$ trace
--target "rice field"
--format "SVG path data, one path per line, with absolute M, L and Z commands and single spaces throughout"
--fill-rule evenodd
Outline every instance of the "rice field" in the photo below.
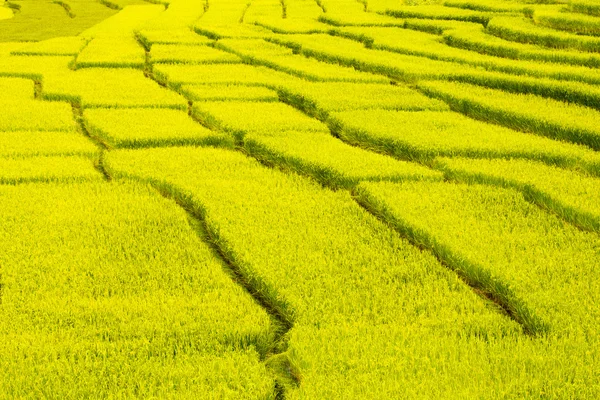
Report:
M 406 399 L 598 399 L 600 393 L 600 0 L 1 0 L 0 5 L 0 399 Z

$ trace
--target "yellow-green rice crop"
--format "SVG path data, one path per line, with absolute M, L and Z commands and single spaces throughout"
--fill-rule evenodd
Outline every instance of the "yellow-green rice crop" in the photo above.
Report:
M 350 14 L 342 11 L 343 12 L 328 12 L 319 17 L 319 20 L 325 23 L 335 26 L 404 26 L 404 21 L 400 19 L 373 13 L 354 13 Z
M 161 86 L 146 77 L 142 71 L 128 68 L 113 69 L 109 68 L 86 68 L 75 71 L 66 71 L 62 73 L 49 75 L 44 80 L 43 97 L 50 99 L 61 99 L 78 102 L 85 107 L 138 107 L 187 109 L 187 102 L 185 98 Z
M 233 54 L 207 46 L 172 44 L 153 44 L 150 54 L 150 59 L 152 62 L 171 63 L 197 63 L 201 64 L 206 63 L 237 63 L 241 62 L 240 58 Z
M 172 32 L 179 30 L 183 31 L 186 30 L 189 32 L 189 26 L 196 22 L 204 13 L 208 3 L 206 0 L 187 0 L 183 1 L 180 0 L 176 1 L 168 1 L 168 6 L 165 11 L 161 13 L 155 18 L 151 19 L 144 23 L 143 30 L 159 30 Z
M 525 131 L 565 141 L 584 144 L 596 150 L 600 150 L 600 128 L 597 123 L 600 118 L 600 112 L 589 108 L 528 94 L 512 94 L 501 91 L 467 84 L 450 82 L 428 82 L 419 84 L 419 88 L 428 94 L 446 101 L 456 110 L 475 118 L 481 119 Z
M 541 161 L 553 164 L 569 166 L 581 164 L 594 171 L 598 171 L 600 159 L 597 153 L 585 146 L 565 143 L 474 120 L 453 112 L 437 112 L 431 111 L 413 112 L 378 110 L 332 112 L 330 116 L 337 128 L 339 136 L 348 142 L 401 158 L 429 161 L 436 156 L 461 156 L 483 158 L 522 158 Z
M 600 83 L 600 74 L 596 69 L 580 66 L 559 65 L 539 61 L 513 60 L 481 54 L 459 48 L 449 47 L 437 35 L 398 28 L 372 28 L 354 27 L 335 30 L 336 34 L 364 42 L 372 48 L 386 50 L 395 52 L 470 65 L 474 67 L 482 67 L 488 70 L 493 70 L 516 74 L 572 80 L 594 83 Z
M 0 76 L 10 76 L 23 77 L 31 79 L 42 80 L 45 74 L 59 73 L 68 69 L 68 64 L 72 61 L 72 57 L 60 56 L 11 56 L 9 57 L 0 57 Z
M 117 39 L 109 36 L 92 39 L 85 48 L 77 55 L 76 68 L 96 67 L 125 68 L 142 68 L 146 60 L 145 51 L 133 36 L 128 35 Z
M 597 235 L 581 231 L 525 201 L 521 194 L 513 190 L 483 185 L 413 182 L 394 183 L 382 182 L 364 182 L 356 188 L 362 201 L 375 209 L 400 230 L 432 250 L 448 264 L 469 278 L 479 280 L 484 284 L 482 290 L 489 290 L 500 299 L 507 296 L 509 308 L 533 330 L 545 330 L 586 342 L 591 346 L 597 345 L 596 327 L 600 317 L 598 309 L 593 305 L 600 294 L 598 286 L 597 251 L 600 241 Z
M 232 84 L 189 84 L 180 87 L 180 91 L 188 98 L 194 101 L 227 101 L 231 100 L 244 101 L 279 101 L 279 97 L 277 92 L 268 88 L 259 86 L 247 86 Z
M 221 398 L 269 398 L 273 391 L 273 376 L 258 359 L 272 339 L 275 326 L 267 314 L 224 271 L 225 266 L 189 225 L 185 212 L 144 185 L 120 182 L 64 185 L 23 185 L 16 187 L 0 187 L 2 201 L 0 234 L 3 293 L 0 323 L 0 386 L 5 397 L 40 396 L 70 398 L 100 397 Z
M 599 0 L 12 0 L 0 2 L 0 11 L 13 17 L 0 20 L 0 398 L 298 399 L 600 399 L 600 235 L 600 95 Z
M 10 8 L 0 7 L 0 20 L 12 18 L 13 16 L 13 12 Z
M 569 103 L 574 103 L 593 108 L 600 109 L 600 88 L 596 85 L 570 81 L 562 81 L 553 79 L 518 76 L 494 72 L 485 71 L 471 72 L 462 76 L 458 75 L 450 79 L 454 80 L 515 93 L 527 93 L 558 100 Z
M 199 84 L 206 83 L 214 84 L 216 83 L 258 85 L 276 85 L 289 79 L 289 75 L 261 66 L 252 66 L 243 64 L 205 65 L 179 65 L 157 64 L 152 68 L 156 78 L 168 84 L 176 86 L 193 83 Z
M 465 29 L 470 30 L 481 29 L 481 24 L 469 22 L 450 20 L 441 20 L 419 19 L 405 19 L 403 26 L 404 28 L 409 29 L 441 35 L 448 31 L 451 31 L 457 29 Z
M 569 0 L 569 7 L 571 11 L 584 14 L 596 16 L 600 16 L 600 5 L 594 0 Z
M 76 127 L 73 117 L 71 105 L 63 102 L 54 102 L 24 99 L 23 100 L 9 101 L 4 100 L 0 102 L 0 109 L 2 113 L 2 117 L 0 120 L 0 131 L 38 130 L 41 131 L 65 131 L 74 130 Z
M 451 46 L 495 56 L 521 60 L 527 60 L 564 63 L 576 65 L 581 65 L 589 67 L 600 67 L 600 56 L 596 54 L 565 49 L 546 49 L 536 45 L 520 43 L 502 39 L 492 35 L 487 34 L 479 27 L 475 29 L 455 29 L 444 32 L 444 37 L 445 43 Z
M 22 100 L 33 100 L 34 96 L 34 83 L 32 80 L 19 78 L 4 78 L 0 77 L 0 102 L 4 102 Z
M 287 18 L 285 19 L 280 19 L 262 20 L 255 22 L 258 25 L 268 29 L 276 33 L 286 34 L 295 33 L 324 33 L 330 30 L 332 28 L 325 23 L 310 19 L 299 19 L 301 18 L 293 19 Z
M 563 31 L 571 32 L 577 34 L 583 35 L 600 36 L 600 21 L 595 17 L 578 14 L 572 14 L 563 12 L 541 11 L 535 11 L 533 18 L 534 22 L 539 25 Z
M 399 398 L 409 394 L 416 398 L 449 397 L 494 397 L 506 392 L 517 397 L 530 397 L 543 390 L 554 395 L 581 393 L 592 397 L 598 390 L 593 383 L 598 377 L 591 345 L 580 339 L 563 340 L 557 336 L 534 338 L 523 337 L 521 328 L 482 299 L 426 252 L 419 251 L 363 210 L 344 192 L 333 193 L 294 175 L 267 169 L 238 153 L 216 149 L 171 148 L 112 152 L 107 156 L 106 167 L 114 176 L 129 176 L 151 181 L 203 217 L 211 236 L 229 260 L 237 266 L 258 291 L 268 297 L 281 313 L 293 321 L 286 352 L 278 356 L 289 359 L 300 384 L 285 386 L 288 398 L 362 398 L 374 395 L 378 398 Z M 568 373 L 562 366 L 569 365 Z
M 534 25 L 530 20 L 517 17 L 494 17 L 487 26 L 487 32 L 504 39 L 524 43 L 529 43 L 552 48 L 568 48 L 591 52 L 600 52 L 600 38 L 576 35 L 574 34 L 556 31 L 552 29 Z
M 417 111 L 422 110 L 446 110 L 450 108 L 444 103 L 437 100 L 428 98 L 417 91 L 402 85 L 329 82 L 325 83 L 307 82 L 299 80 L 285 83 L 279 90 L 284 101 L 320 119 L 326 119 L 330 112 L 356 110 L 377 109 Z
M 160 5 L 149 5 L 135 5 L 127 7 L 115 15 L 88 29 L 80 34 L 82 37 L 91 38 L 102 36 L 106 36 L 113 37 L 118 42 L 117 37 L 130 34 L 134 31 L 143 28 L 144 23 L 149 20 L 155 18 L 164 11 L 164 7 Z
M 285 54 L 281 55 L 273 54 L 273 44 L 264 46 L 250 44 L 251 50 L 246 47 L 246 40 L 225 39 L 218 42 L 217 46 L 221 47 L 238 55 L 252 63 L 262 64 L 272 68 L 308 79 L 313 80 L 336 81 L 373 82 L 382 82 L 387 81 L 385 77 L 358 71 L 351 67 L 347 67 L 336 65 L 295 54 Z
M 285 0 L 286 8 L 286 19 L 311 20 L 317 20 L 323 13 L 323 11 L 315 1 L 307 0 Z
M 542 206 L 555 212 L 567 220 L 586 229 L 600 231 L 600 180 L 584 173 L 560 168 L 526 160 L 477 160 L 461 158 L 438 158 L 435 163 L 449 173 L 452 177 L 469 182 L 490 183 L 504 186 L 515 187 L 523 192 L 526 197 Z
M 143 30 L 136 32 L 136 35 L 141 42 L 149 49 L 154 44 L 193 44 L 200 45 L 212 43 L 214 41 L 204 36 L 199 35 L 186 28 L 174 30 Z
M 270 164 L 284 167 L 302 174 L 310 175 L 324 184 L 334 188 L 350 187 L 363 180 L 441 179 L 441 174 L 417 164 L 396 160 L 388 156 L 381 155 L 346 144 L 327 133 L 321 132 L 306 132 L 286 131 L 277 133 L 264 134 L 260 133 L 250 133 L 244 137 L 244 148 L 254 157 Z
M 74 181 L 93 180 L 102 180 L 102 175 L 94 167 L 94 162 L 90 157 L 80 156 L 37 156 L 39 157 L 15 158 L 6 158 L 0 157 L 0 184 L 14 184 L 26 182 Z
M 201 121 L 207 126 L 214 129 L 220 129 L 233 135 L 237 138 L 241 137 L 250 132 L 257 132 L 262 133 L 288 131 L 311 132 L 329 132 L 326 125 L 308 116 L 288 105 L 276 102 L 252 102 L 232 101 L 228 102 L 216 101 L 194 103 L 192 110 L 192 115 Z
M 453 20 L 480 23 L 486 25 L 493 15 L 493 14 L 465 9 L 435 5 L 424 5 L 419 7 L 405 6 L 398 6 L 386 9 L 386 14 L 396 17 L 401 18 L 437 19 L 446 20 Z
M 81 134 L 73 132 L 21 131 L 15 131 L 13 132 L 0 132 L 0 157 L 18 157 L 48 155 L 84 155 L 93 156 L 98 152 L 98 148 L 87 138 Z
M 510 1 L 486 0 L 447 0 L 443 1 L 443 6 L 479 11 L 502 12 L 522 12 L 527 6 L 522 3 L 518 3 Z
M 317 58 L 322 61 L 350 66 L 362 71 L 385 75 L 401 80 L 410 81 L 430 77 L 446 77 L 454 75 L 460 72 L 464 73 L 469 70 L 468 66 L 445 61 L 433 60 L 411 55 L 395 54 L 385 51 L 365 48 L 363 44 L 344 38 L 320 34 L 312 35 L 282 35 L 271 38 L 270 40 L 296 49 L 306 55 Z
M 49 39 L 43 41 L 30 43 L 25 44 L 17 49 L 12 51 L 12 54 L 21 55 L 77 55 L 85 45 L 87 41 L 84 38 L 72 36 L 73 37 L 61 37 Z
M 98 1 L 86 0 L 71 1 L 71 8 L 76 17 L 72 19 L 59 4 L 50 0 L 19 0 L 8 4 L 16 8 L 14 18 L 0 20 L 0 42 L 11 41 L 29 42 L 46 40 L 56 37 L 73 36 L 77 35 L 84 30 L 113 15 L 115 11 L 102 6 Z M 5 9 L 1 5 L 0 10 Z
M 247 24 L 196 24 L 194 27 L 195 32 L 213 39 L 230 38 L 263 38 L 271 36 L 273 32 L 263 27 Z M 206 16 L 215 8 L 211 8 L 199 22 L 206 21 Z
M 84 111 L 84 120 L 89 131 L 111 147 L 126 148 L 184 145 L 226 144 L 232 141 L 225 136 L 214 133 L 194 121 L 184 112 L 179 110 L 138 108 L 114 109 L 95 108 Z

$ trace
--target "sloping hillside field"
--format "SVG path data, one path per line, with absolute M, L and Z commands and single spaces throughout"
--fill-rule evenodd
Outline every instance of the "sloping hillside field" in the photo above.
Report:
M 600 399 L 600 0 L 0 0 L 0 399 Z

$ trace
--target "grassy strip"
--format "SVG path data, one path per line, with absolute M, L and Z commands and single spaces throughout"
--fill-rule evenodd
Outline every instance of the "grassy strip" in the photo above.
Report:
M 4 250 L 0 256 L 3 267 L 3 301 L 0 321 L 2 366 L 1 385 L 6 396 L 26 397 L 37 393 L 45 397 L 127 397 L 132 395 L 189 398 L 206 395 L 222 398 L 267 398 L 273 393 L 274 379 L 259 358 L 271 344 L 276 326 L 267 313 L 224 272 L 225 266 L 208 246 L 199 239 L 188 222 L 187 215 L 171 201 L 164 199 L 146 185 L 121 181 L 63 185 L 26 185 L 0 188 L 2 199 L 0 242 Z
M 536 11 L 533 16 L 534 22 L 538 25 L 562 31 L 570 32 L 579 35 L 600 36 L 600 22 L 596 17 L 552 11 Z
M 48 75 L 44 80 L 43 98 L 53 100 L 64 100 L 79 103 L 84 107 L 128 107 L 169 108 L 187 110 L 187 100 L 178 94 L 174 93 L 145 77 L 144 72 L 136 69 L 121 68 L 117 69 L 103 68 L 86 68 L 75 71 L 67 71 L 57 74 Z
M 491 34 L 507 40 L 523 43 L 529 43 L 552 48 L 563 49 L 574 49 L 589 52 L 600 52 L 600 38 L 582 36 L 556 31 L 552 29 L 534 25 L 530 20 L 521 18 L 501 17 L 495 17 L 487 26 L 487 31 Z
M 208 46 L 172 44 L 154 44 L 150 52 L 150 61 L 154 63 L 169 63 L 173 64 L 182 63 L 201 64 L 208 63 L 240 63 L 241 59 L 237 56 Z
M 512 128 L 525 131 L 555 139 L 586 145 L 595 150 L 600 150 L 600 131 L 595 122 L 600 116 L 598 111 L 580 106 L 526 94 L 508 94 L 501 91 L 465 84 L 444 82 L 425 82 L 418 85 L 421 90 L 427 94 L 445 101 L 449 103 L 453 109 L 474 118 L 489 121 Z
M 48 132 L 17 131 L 13 132 L 0 132 L 0 157 L 14 157 L 12 158 L 22 157 L 60 155 L 91 156 L 97 155 L 98 148 L 91 143 L 82 135 L 72 132 Z
M 140 46 L 135 38 L 127 35 L 117 39 L 114 37 L 97 37 L 90 41 L 77 57 L 75 65 L 76 68 L 143 68 L 145 64 L 145 54 L 144 49 Z
M 31 182 L 78 182 L 90 180 L 98 180 L 102 178 L 95 169 L 91 158 L 84 156 L 41 156 L 39 157 L 15 158 L 0 158 L 0 184 L 19 184 Z
M 514 293 L 509 284 L 500 279 L 486 267 L 472 262 L 455 252 L 425 229 L 418 228 L 391 210 L 384 199 L 378 195 L 377 186 L 360 185 L 353 193 L 359 203 L 375 215 L 387 222 L 405 237 L 418 246 L 430 251 L 446 266 L 461 276 L 467 284 L 491 299 L 509 313 L 509 315 L 522 325 L 527 333 L 534 335 L 548 334 L 550 328 L 521 298 Z
M 362 44 L 355 41 L 329 35 L 317 35 L 290 35 L 273 37 L 268 40 L 287 46 L 305 55 L 327 62 L 352 67 L 360 71 L 383 75 L 399 80 L 409 82 L 414 82 L 420 79 L 447 77 L 470 70 L 468 66 L 450 62 L 426 59 L 422 57 L 391 53 L 387 51 L 368 49 Z
M 71 106 L 66 103 L 23 99 L 23 100 L 4 101 L 0 102 L 0 108 L 4 117 L 0 121 L 0 131 L 21 131 L 25 130 L 40 131 L 74 131 L 76 127 L 72 119 Z
M 153 66 L 153 73 L 157 80 L 174 88 L 178 88 L 185 84 L 239 84 L 259 86 L 273 86 L 278 85 L 289 80 L 290 76 L 286 74 L 261 66 L 254 66 L 242 64 L 202 65 L 179 65 L 157 64 Z
M 387 78 L 372 74 L 358 71 L 354 68 L 335 65 L 296 54 L 279 54 L 281 46 L 266 42 L 265 45 L 248 44 L 248 40 L 225 39 L 218 42 L 217 46 L 237 54 L 249 63 L 262 65 L 290 74 L 310 80 L 321 81 L 341 81 L 364 82 L 385 82 Z M 285 49 L 288 53 L 290 49 Z M 257 39 L 261 42 L 265 41 Z
M 0 102 L 16 101 L 23 100 L 34 100 L 34 81 L 29 79 L 8 77 L 4 78 L 0 77 Z
M 457 269 L 475 283 L 480 282 L 482 288 L 500 301 L 534 334 L 542 334 L 554 331 L 559 335 L 578 335 L 577 331 L 586 338 L 594 330 L 600 315 L 593 305 L 598 293 L 596 288 L 599 271 L 595 268 L 597 248 L 600 241 L 595 233 L 583 232 L 567 224 L 559 218 L 527 202 L 520 193 L 513 190 L 488 186 L 430 182 L 376 183 L 367 182 L 358 186 L 357 193 L 360 199 L 376 209 L 392 224 L 432 250 L 449 265 Z
M 434 5 L 424 5 L 419 7 L 407 6 L 402 6 L 386 9 L 385 14 L 398 18 L 438 19 L 443 20 L 454 20 L 459 21 L 479 23 L 485 26 L 493 16 L 492 14 L 464 9 Z
M 154 30 L 142 29 L 135 32 L 136 36 L 144 45 L 148 50 L 155 44 L 175 44 L 204 45 L 212 43 L 213 40 L 199 35 L 192 31 L 188 27 L 170 30 L 161 29 L 159 30 Z
M 346 189 L 354 186 L 363 180 L 385 180 L 398 181 L 408 179 L 421 179 L 438 180 L 442 178 L 440 173 L 419 165 L 396 160 L 388 156 L 381 155 L 348 145 L 326 133 L 318 132 L 281 132 L 267 135 L 252 133 L 244 137 L 244 148 L 250 155 L 266 164 L 279 167 L 302 174 L 311 176 L 322 184 L 334 189 Z
M 460 76 L 451 77 L 451 80 L 472 84 L 514 93 L 530 94 L 553 99 L 568 103 L 580 105 L 600 110 L 600 90 L 597 86 L 583 83 L 562 81 L 551 79 L 537 78 L 511 75 L 493 72 L 480 71 L 482 72 L 473 72 Z
M 494 56 L 508 58 L 518 60 L 525 60 L 560 63 L 585 66 L 585 67 L 596 68 L 600 67 L 600 56 L 590 53 L 575 51 L 543 49 L 536 45 L 518 43 L 506 40 L 487 34 L 482 29 L 455 29 L 444 32 L 444 42 L 450 46 L 464 49 Z
M 585 67 L 560 65 L 528 61 L 512 60 L 480 54 L 458 48 L 450 47 L 443 43 L 437 35 L 397 28 L 369 28 L 355 27 L 336 30 L 334 34 L 363 42 L 367 47 L 382 50 L 432 59 L 470 65 L 474 67 L 482 67 L 488 70 L 500 71 L 514 74 L 580 81 L 591 83 L 600 83 L 600 75 L 596 70 Z
M 593 1 L 585 0 L 570 0 L 569 5 L 569 9 L 574 12 L 585 14 L 598 17 L 600 14 L 600 4 Z
M 428 111 L 412 112 L 377 110 L 364 110 L 332 113 L 330 126 L 346 142 L 406 160 L 412 160 L 427 164 L 431 163 L 435 157 L 442 156 L 450 157 L 459 156 L 477 158 L 521 158 L 539 161 L 568 168 L 583 166 L 597 175 L 600 174 L 600 160 L 596 152 L 584 146 L 565 143 L 470 119 L 457 113 Z
M 59 38 L 55 38 L 42 41 L 24 44 L 19 48 L 11 52 L 12 55 L 39 56 L 56 56 L 77 55 L 83 48 L 87 44 L 87 40 L 79 37 L 63 37 Z
M 396 364 L 399 349 L 413 348 L 412 344 L 426 342 L 434 354 L 448 355 L 434 344 L 442 341 L 447 350 L 460 337 L 461 354 L 484 343 L 497 341 L 522 339 L 520 326 L 491 307 L 430 255 L 418 250 L 363 210 L 344 192 L 332 192 L 295 175 L 267 169 L 238 153 L 215 149 L 172 149 L 109 152 L 107 163 L 113 174 L 136 176 L 177 191 L 199 210 L 225 255 L 247 275 L 256 277 L 267 286 L 257 288 L 276 305 L 287 300 L 286 314 L 292 313 L 294 324 L 288 335 L 290 342 L 286 353 L 292 365 L 298 367 L 301 384 L 285 394 L 293 398 L 324 389 L 313 375 L 327 365 L 335 377 L 345 374 L 347 378 L 329 382 L 328 392 L 365 393 L 374 379 L 384 382 L 378 393 L 398 394 L 396 371 L 402 371 L 403 382 L 420 382 L 422 377 L 412 360 L 390 375 L 390 366 Z M 346 340 L 331 343 L 339 352 L 322 352 L 316 347 L 299 345 L 298 339 L 308 334 L 317 346 L 325 339 L 321 334 L 331 329 L 342 330 L 355 339 L 368 337 L 359 327 L 364 327 L 368 333 L 379 328 L 388 333 L 400 327 L 405 332 L 419 333 L 402 341 L 395 354 L 372 352 L 368 345 L 360 355 L 341 352 Z M 435 356 L 427 358 L 419 349 L 418 359 L 424 360 L 428 370 L 442 373 L 460 364 L 457 354 L 444 361 Z M 372 380 L 365 380 L 360 368 L 348 368 L 349 363 L 369 366 Z
M 187 145 L 201 145 L 224 146 L 229 147 L 233 145 L 232 140 L 226 136 L 216 134 L 196 123 L 184 111 L 164 109 L 157 110 L 149 109 L 87 109 L 83 115 L 85 124 L 89 131 L 113 148 L 132 148 Z
M 308 117 L 301 112 L 285 104 L 273 102 L 207 102 L 196 102 L 192 108 L 192 115 L 206 126 L 212 129 L 220 130 L 230 133 L 238 140 L 248 133 L 253 132 L 263 133 L 289 131 L 308 132 L 329 132 L 327 126 L 320 122 Z
M 564 170 L 559 168 L 525 160 L 474 160 L 457 158 L 453 159 L 442 158 L 435 161 L 437 167 L 444 170 L 447 176 L 462 182 L 489 184 L 515 188 L 523 193 L 525 198 L 545 209 L 552 211 L 567 221 L 582 229 L 596 232 L 600 232 L 600 212 L 598 194 L 600 190 L 600 180 L 575 171 Z
M 252 86 L 248 86 L 233 84 L 192 84 L 181 86 L 179 90 L 185 96 L 193 101 L 265 101 L 279 101 L 279 97 L 277 92 L 266 87 Z
M 458 8 L 467 10 L 489 12 L 522 12 L 527 6 L 523 4 L 502 1 L 488 0 L 447 0 L 443 1 L 443 6 Z
M 323 121 L 327 120 L 331 112 L 356 110 L 377 109 L 414 111 L 431 110 L 445 110 L 449 109 L 445 103 L 428 98 L 417 91 L 401 85 L 368 84 L 342 83 L 335 82 L 319 83 L 295 81 L 291 81 L 279 87 L 278 92 L 283 101 Z

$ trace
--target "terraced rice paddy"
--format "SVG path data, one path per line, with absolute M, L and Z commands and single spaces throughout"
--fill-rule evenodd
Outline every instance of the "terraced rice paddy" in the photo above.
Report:
M 13 0 L 0 2 L 0 398 L 381 399 L 600 399 L 600 4 L 599 0 L 430 0 Z

